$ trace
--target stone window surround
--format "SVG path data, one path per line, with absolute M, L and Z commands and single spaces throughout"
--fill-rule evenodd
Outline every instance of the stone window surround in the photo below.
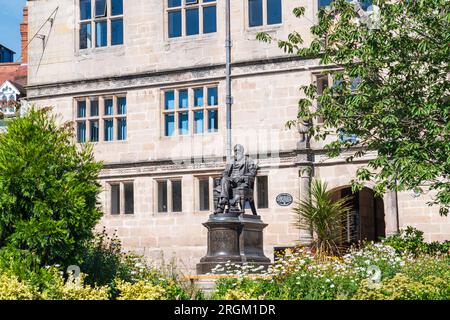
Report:
M 312 73 L 312 81 L 311 83 L 317 86 L 319 83 L 319 81 L 323 81 L 328 80 L 328 86 L 331 82 L 332 84 L 332 77 L 330 72 L 325 73 L 321 72 L 316 72 L 318 73 Z M 323 123 L 323 119 L 321 118 L 315 118 L 314 120 L 316 124 L 321 124 Z M 313 106 L 316 110 L 318 107 L 318 102 L 316 99 L 313 104 Z
M 221 174 L 214 175 L 208 174 L 203 175 L 195 175 L 194 178 L 194 213 L 197 214 L 212 213 L 214 210 L 214 178 L 220 178 Z M 200 210 L 200 191 L 199 189 L 201 180 L 206 180 L 207 178 L 209 181 L 209 199 L 210 211 Z M 268 196 L 268 208 L 259 208 L 258 199 L 258 177 L 267 177 L 267 186 L 269 189 L 269 182 L 270 178 L 268 172 L 260 171 L 256 177 L 254 188 L 254 197 L 255 203 L 257 210 L 261 210 L 261 211 L 270 209 L 270 199 Z M 267 191 L 269 195 L 269 190 L 267 190 Z
M 192 85 L 175 86 L 173 87 L 161 88 L 160 107 L 160 137 L 164 139 L 169 139 L 200 136 L 207 135 L 216 135 L 220 134 L 222 127 L 220 121 L 221 110 L 224 110 L 223 105 L 223 101 L 220 88 L 220 83 L 216 82 L 203 83 Z M 178 133 L 178 121 L 179 117 L 178 114 L 182 112 L 189 112 L 189 133 L 182 135 Z M 203 133 L 194 133 L 194 121 L 193 112 L 196 111 L 204 111 L 204 116 L 203 120 L 204 126 Z M 169 113 L 174 113 L 175 115 L 174 121 L 175 133 L 170 136 L 165 136 L 165 115 Z M 208 110 L 217 110 L 218 112 L 217 116 L 218 128 L 216 132 L 208 132 Z M 208 88 L 217 88 L 218 92 L 218 105 L 214 106 L 208 106 Z M 174 91 L 175 98 L 174 102 L 175 108 L 170 110 L 165 110 L 165 92 Z M 203 101 L 204 99 L 203 107 L 194 107 L 194 97 L 193 90 L 203 88 Z M 188 90 L 188 108 L 184 109 L 179 109 L 179 91 L 183 90 Z
M 243 0 L 244 9 L 243 7 L 244 17 L 244 30 L 248 33 L 258 33 L 263 31 L 266 32 L 273 32 L 279 30 L 282 26 L 284 22 L 284 8 L 286 7 L 285 0 L 281 0 L 282 2 L 282 16 L 281 23 L 275 24 L 270 24 L 272 25 L 267 24 L 267 0 L 262 0 L 263 4 L 263 13 L 262 11 L 263 19 L 263 23 L 261 26 L 257 26 L 251 27 L 249 23 L 249 0 Z M 287 0 L 290 1 L 292 0 Z
M 127 115 L 129 111 L 127 99 L 127 111 L 124 115 L 119 115 L 117 111 L 117 99 L 123 97 L 127 97 L 127 93 L 119 93 L 115 94 L 110 94 L 76 97 L 74 98 L 73 115 L 73 119 L 75 119 L 75 123 L 86 121 L 86 142 L 89 142 L 93 144 L 104 143 L 125 143 L 128 139 L 128 135 L 125 140 L 118 140 L 117 124 L 117 120 L 123 118 L 127 119 Z M 91 121 L 99 121 L 99 137 L 98 142 L 90 142 L 90 125 Z M 104 121 L 109 119 L 113 120 L 113 130 L 114 134 L 113 139 L 109 141 L 105 141 L 104 125 Z M 113 115 L 105 115 L 104 101 L 109 98 L 113 98 Z M 78 118 L 77 111 L 78 113 L 78 101 L 86 101 L 86 118 Z M 98 100 L 98 116 L 91 117 L 90 112 L 91 104 L 91 100 Z M 127 132 L 128 130 L 128 122 L 127 124 Z
M 170 176 L 166 177 L 159 177 L 153 179 L 153 191 L 154 189 L 153 197 L 154 201 L 153 202 L 153 215 L 158 216 L 166 216 L 172 214 L 180 215 L 184 213 L 183 199 L 184 195 L 183 189 L 183 176 Z M 177 181 L 181 182 L 181 204 L 183 208 L 181 212 L 174 212 L 172 209 L 173 205 L 172 182 Z M 167 212 L 159 212 L 159 197 L 158 182 L 167 182 Z
M 200 0 L 198 4 L 185 5 L 185 0 L 182 0 L 182 7 L 170 8 L 168 6 L 168 0 L 163 0 L 163 29 L 164 35 L 163 39 L 167 42 L 179 42 L 205 39 L 212 38 L 216 38 L 219 31 L 219 24 L 222 20 L 219 14 L 220 10 L 220 5 L 222 1 L 218 0 L 208 3 L 204 3 Z M 186 35 L 186 8 L 199 8 L 199 33 L 195 35 Z M 203 33 L 203 8 L 209 6 L 216 6 L 216 32 L 208 33 Z M 168 13 L 172 11 L 177 11 L 181 9 L 182 13 L 181 24 L 181 37 L 169 37 L 169 33 L 168 22 L 169 22 Z
M 134 180 L 113 180 L 111 181 L 107 181 L 105 185 L 106 197 L 106 207 L 103 213 L 110 217 L 134 217 L 136 210 L 135 202 L 136 197 L 135 186 Z M 134 208 L 133 213 L 125 213 L 125 184 L 133 184 L 133 198 Z M 111 186 L 118 185 L 120 186 L 120 203 L 119 214 L 111 214 L 112 206 L 112 201 Z
M 90 0 L 92 1 L 91 8 L 91 19 L 81 20 L 80 11 L 80 0 L 75 0 L 75 15 L 76 19 L 75 36 L 75 43 L 76 41 L 75 52 L 78 53 L 85 53 L 93 51 L 98 51 L 107 50 L 113 48 L 123 48 L 125 44 L 111 45 L 112 36 L 111 35 L 112 30 L 111 27 L 111 21 L 121 19 L 123 20 L 123 30 L 125 36 L 125 25 L 124 14 L 112 16 L 111 13 L 111 0 L 107 0 L 107 12 L 105 17 L 97 18 L 95 16 L 95 0 Z M 107 45 L 102 47 L 96 47 L 96 35 L 95 22 L 98 21 L 103 21 L 101 20 L 107 21 Z M 91 47 L 80 49 L 80 36 L 81 24 L 85 23 L 90 21 L 91 25 Z

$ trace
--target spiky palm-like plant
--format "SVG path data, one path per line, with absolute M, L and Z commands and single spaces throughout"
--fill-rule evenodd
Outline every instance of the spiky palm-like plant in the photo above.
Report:
M 352 210 L 348 203 L 351 197 L 344 197 L 338 200 L 334 200 L 332 196 L 332 191 L 328 190 L 327 183 L 314 179 L 311 184 L 309 192 L 309 199 L 298 202 L 294 210 L 297 215 L 295 224 L 298 228 L 309 231 L 314 235 L 311 245 L 313 250 L 320 256 L 337 255 L 342 255 L 342 248 L 344 231 L 348 214 Z

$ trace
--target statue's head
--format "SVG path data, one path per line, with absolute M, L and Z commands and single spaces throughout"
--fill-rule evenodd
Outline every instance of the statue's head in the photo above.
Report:
M 244 147 L 242 145 L 238 144 L 234 146 L 234 156 L 235 160 L 239 161 L 240 160 L 244 157 Z

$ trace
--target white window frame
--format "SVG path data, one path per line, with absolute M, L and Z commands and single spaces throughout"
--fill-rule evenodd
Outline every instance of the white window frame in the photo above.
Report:
M 190 136 L 218 134 L 220 131 L 220 116 L 221 104 L 220 89 L 218 83 L 187 87 L 181 87 L 169 88 L 161 90 L 161 133 L 160 131 L 161 137 L 168 138 L 183 137 Z M 189 129 L 187 134 L 180 134 L 179 129 L 179 114 L 188 112 L 189 116 Z M 202 133 L 195 133 L 194 126 L 194 111 L 203 111 L 203 127 L 204 129 Z M 166 136 L 165 131 L 165 115 L 174 113 L 174 122 L 175 126 L 173 135 Z M 217 111 L 217 131 L 208 132 L 208 111 L 212 111 L 210 110 Z M 194 90 L 203 88 L 203 100 L 204 102 L 202 107 L 194 107 Z M 166 92 L 170 92 L 174 91 L 174 109 L 165 110 L 165 96 Z M 179 108 L 179 92 L 188 90 L 188 108 Z M 209 106 L 208 88 L 217 88 L 217 105 Z
M 181 39 L 187 40 L 188 39 L 195 38 L 200 36 L 205 37 L 212 35 L 217 34 L 219 27 L 219 0 L 215 0 L 214 2 L 203 2 L 203 0 L 197 0 L 197 3 L 187 4 L 185 0 L 181 0 L 181 6 L 169 8 L 168 4 L 168 0 L 164 0 L 164 36 L 167 41 L 175 41 Z M 186 24 L 186 10 L 195 8 L 199 8 L 199 33 L 194 35 L 187 35 Z M 216 32 L 208 33 L 204 33 L 203 18 L 203 8 L 212 6 L 216 6 Z M 169 37 L 169 12 L 181 11 L 181 36 L 177 37 Z
M 109 47 L 120 47 L 124 44 L 112 45 L 112 32 L 111 21 L 118 20 L 122 19 L 123 23 L 123 36 L 125 39 L 125 29 L 124 12 L 120 15 L 116 15 L 112 16 L 111 13 L 112 6 L 111 5 L 111 0 L 106 0 L 106 16 L 96 17 L 95 12 L 95 0 L 91 0 L 91 18 L 89 19 L 81 20 L 80 9 L 80 0 L 76 0 L 77 6 L 76 5 L 77 11 L 76 15 L 77 19 L 77 37 L 76 35 L 77 43 L 77 51 L 96 50 Z M 100 22 L 105 20 L 107 23 L 107 45 L 102 47 L 96 47 L 96 22 Z M 86 48 L 81 49 L 80 47 L 81 43 L 80 34 L 82 24 L 91 24 L 91 46 Z M 123 5 L 125 11 L 125 4 L 126 0 L 123 0 L 124 6 Z
M 127 131 L 126 139 L 122 140 L 118 140 L 118 119 L 126 119 L 129 111 L 128 99 L 126 93 L 118 93 L 116 94 L 105 95 L 87 96 L 74 98 L 74 110 L 73 117 L 76 123 L 82 122 L 86 122 L 86 142 L 95 143 L 93 144 L 99 143 L 122 142 L 128 140 L 128 131 L 129 125 L 127 120 Z M 113 139 L 108 141 L 105 140 L 104 122 L 106 120 L 113 120 Z M 98 141 L 90 141 L 91 134 L 90 129 L 90 123 L 98 120 L 99 124 L 99 134 Z M 118 99 L 123 97 L 127 99 L 127 109 L 125 114 L 118 114 Z M 105 115 L 105 100 L 109 99 L 113 99 L 113 115 Z M 78 117 L 78 102 L 85 101 L 86 103 L 86 117 Z M 91 100 L 98 100 L 98 116 L 91 116 Z M 78 142 L 78 136 L 76 138 Z

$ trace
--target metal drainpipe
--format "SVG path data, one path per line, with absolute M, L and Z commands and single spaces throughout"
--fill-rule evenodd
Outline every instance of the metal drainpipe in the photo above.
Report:
M 226 0 L 226 41 L 225 45 L 226 51 L 226 117 L 227 139 L 227 143 L 226 147 L 227 155 L 227 162 L 231 162 L 232 150 L 232 136 L 231 132 L 232 128 L 231 117 L 231 108 L 233 103 L 231 83 L 231 50 L 232 46 L 231 35 L 231 17 L 230 0 Z

